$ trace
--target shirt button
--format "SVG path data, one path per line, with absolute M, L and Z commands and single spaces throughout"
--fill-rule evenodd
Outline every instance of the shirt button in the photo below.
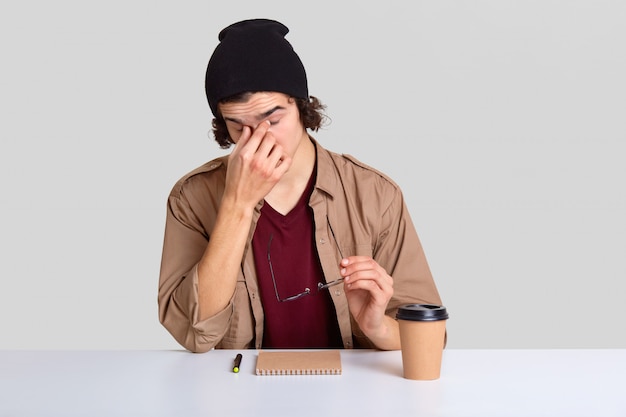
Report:
M 326 242 L 327 241 L 323 238 L 320 239 L 320 244 L 325 244 Z
M 341 294 L 341 291 L 337 289 L 335 291 L 335 295 L 338 296 L 342 295 Z

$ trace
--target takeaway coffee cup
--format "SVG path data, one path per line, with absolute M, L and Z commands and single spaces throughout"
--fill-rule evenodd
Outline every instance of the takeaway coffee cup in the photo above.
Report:
M 446 321 L 449 317 L 446 308 L 442 306 L 425 304 L 406 304 L 399 307 L 396 317 L 399 323 L 403 369 L 404 378 L 415 380 L 434 380 L 440 377 L 441 364 L 445 338 Z

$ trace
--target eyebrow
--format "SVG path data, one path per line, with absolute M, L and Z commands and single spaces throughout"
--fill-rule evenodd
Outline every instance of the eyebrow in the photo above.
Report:
M 270 116 L 277 111 L 286 109 L 282 106 L 275 106 L 275 107 L 265 112 L 260 114 L 255 117 L 258 121 L 260 121 Z M 224 117 L 225 120 L 240 124 L 243 124 L 243 121 L 241 119 L 226 117 Z

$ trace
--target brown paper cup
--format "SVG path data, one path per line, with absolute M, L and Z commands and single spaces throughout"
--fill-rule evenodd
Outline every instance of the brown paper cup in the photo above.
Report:
M 445 336 L 447 313 L 444 307 L 425 305 L 409 305 L 401 306 L 397 316 L 399 325 L 401 344 L 401 350 L 403 366 L 403 374 L 406 379 L 417 380 L 434 380 L 439 378 L 441 367 Z M 428 309 L 422 314 L 421 309 Z

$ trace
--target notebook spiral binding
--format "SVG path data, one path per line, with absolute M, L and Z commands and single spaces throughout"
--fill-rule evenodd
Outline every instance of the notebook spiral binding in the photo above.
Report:
M 276 375 L 341 375 L 341 369 L 308 369 L 304 370 L 284 369 L 257 369 L 256 372 L 257 375 L 265 376 Z

